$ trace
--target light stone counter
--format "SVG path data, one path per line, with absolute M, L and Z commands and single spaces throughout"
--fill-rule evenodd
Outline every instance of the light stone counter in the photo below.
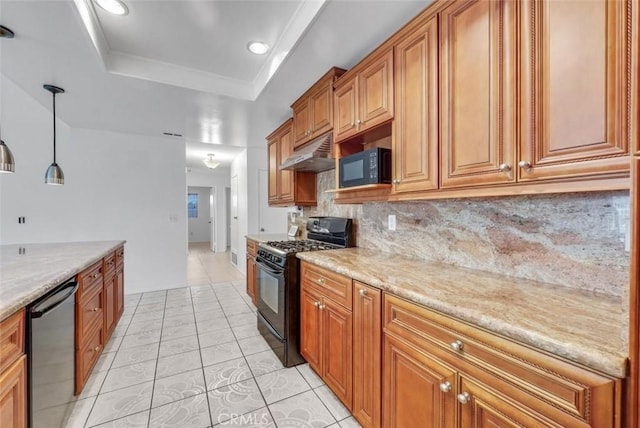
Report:
M 360 248 L 297 253 L 299 258 L 465 321 L 616 377 L 622 378 L 626 377 L 627 355 L 623 353 L 621 314 L 623 305 L 619 298 L 522 279 L 442 264 L 431 263 Z
M 30 304 L 46 293 L 102 258 L 110 252 L 122 245 L 127 241 L 96 241 L 94 242 L 84 242 L 6 245 L 0 246 L 0 320 L 5 319 L 16 311 Z

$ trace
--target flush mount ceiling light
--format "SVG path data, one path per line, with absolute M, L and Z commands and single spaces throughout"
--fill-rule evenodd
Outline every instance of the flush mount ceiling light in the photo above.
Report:
M 45 175 L 45 183 L 52 185 L 64 185 L 64 175 L 62 170 L 56 162 L 56 123 L 55 96 L 59 93 L 64 93 L 64 89 L 51 85 L 46 84 L 42 87 L 53 94 L 53 163 L 48 168 Z
M 219 162 L 217 162 L 213 160 L 214 154 L 208 154 L 208 158 L 207 159 L 203 159 L 203 162 L 207 168 L 213 169 L 219 166 Z
M 258 41 L 253 41 L 248 43 L 247 48 L 249 51 L 257 55 L 262 55 L 268 52 L 269 48 L 269 47 L 266 43 Z
M 95 0 L 93 1 L 104 10 L 110 13 L 116 15 L 121 16 L 128 15 L 129 11 L 126 5 L 120 0 Z

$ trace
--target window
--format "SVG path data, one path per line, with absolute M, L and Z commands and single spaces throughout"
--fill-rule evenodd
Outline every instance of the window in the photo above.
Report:
M 188 218 L 197 218 L 198 216 L 198 194 L 196 193 L 189 193 L 188 195 L 187 202 L 188 214 Z

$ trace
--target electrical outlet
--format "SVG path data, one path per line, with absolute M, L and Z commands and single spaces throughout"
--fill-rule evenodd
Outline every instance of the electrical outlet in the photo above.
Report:
M 388 230 L 391 231 L 395 231 L 396 229 L 396 215 L 388 215 Z

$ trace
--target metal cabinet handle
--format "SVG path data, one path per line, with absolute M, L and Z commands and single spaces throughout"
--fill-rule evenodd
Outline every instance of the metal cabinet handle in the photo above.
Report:
M 518 166 L 523 169 L 530 169 L 531 167 L 531 163 L 528 161 L 523 160 L 518 163 Z
M 361 289 L 359 292 L 360 295 L 364 297 L 365 296 L 367 296 L 368 292 L 366 289 Z
M 316 302 L 318 301 L 314 302 L 314 306 L 318 308 L 320 307 L 320 302 Z
M 362 122 L 359 118 L 356 123 L 358 125 L 360 125 Z
M 464 392 L 462 393 L 457 395 L 457 399 L 461 404 L 465 404 L 468 403 L 471 397 L 468 392 Z
M 355 125 L 355 122 L 351 122 L 351 126 L 352 128 L 355 127 L 356 123 Z
M 459 352 L 463 350 L 464 345 L 462 341 L 458 340 L 455 341 L 450 344 L 450 345 L 453 350 Z
M 511 171 L 511 165 L 504 163 L 503 163 L 499 165 L 499 167 L 500 171 L 504 172 L 508 172 Z
M 439 385 L 440 390 L 445 393 L 451 391 L 452 387 L 451 383 L 449 381 L 445 381 Z
M 323 278 L 320 278 L 315 281 L 319 284 L 324 284 L 324 282 L 325 282 Z
M 402 181 L 398 179 L 394 179 L 393 182 L 394 184 L 398 184 Z
M 327 305 L 320 305 L 319 308 L 320 310 L 324 310 L 326 306 Z
M 97 306 L 96 308 L 94 308 L 90 311 L 95 312 L 99 311 L 99 309 Z
M 96 346 L 95 348 L 91 349 L 91 352 L 95 352 L 94 353 L 99 351 L 100 350 L 100 346 Z

